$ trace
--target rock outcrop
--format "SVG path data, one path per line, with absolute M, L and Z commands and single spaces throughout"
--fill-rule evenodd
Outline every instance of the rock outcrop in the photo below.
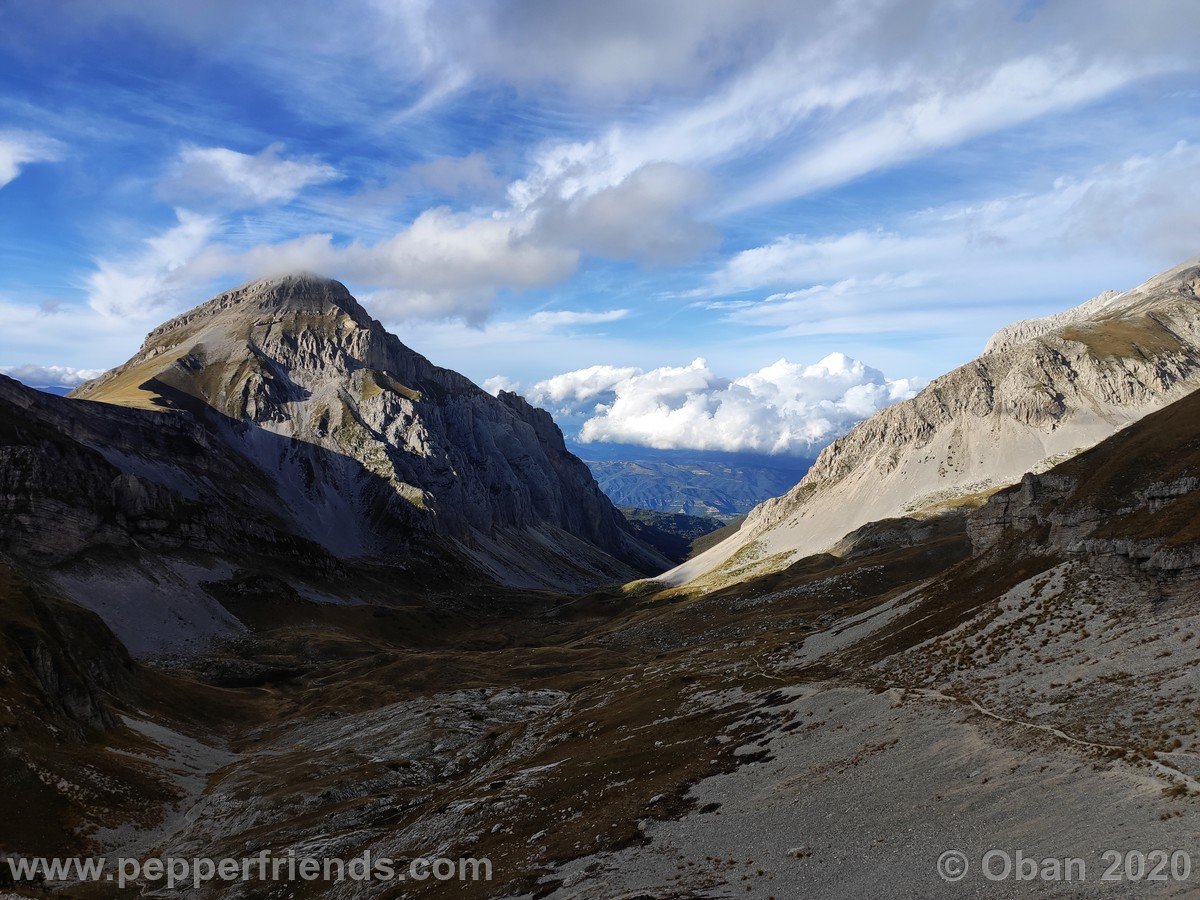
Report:
M 1018 484 L 997 493 L 966 519 L 974 551 L 980 555 L 1022 542 L 1034 544 L 1038 553 L 1086 557 L 1117 572 L 1136 570 L 1164 584 L 1180 580 L 1194 583 L 1200 575 L 1200 435 L 1200 391 L 1154 413 L 1084 453 L 1042 474 L 1027 473 Z

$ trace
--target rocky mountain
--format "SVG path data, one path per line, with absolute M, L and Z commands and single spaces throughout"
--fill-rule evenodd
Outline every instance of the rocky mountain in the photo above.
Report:
M 997 887 L 996 870 L 983 867 L 987 853 L 1077 859 L 1091 882 L 1126 853 L 1099 850 L 1186 839 L 1200 808 L 1200 729 L 1195 704 L 1200 643 L 1200 393 L 1191 393 L 1068 460 L 994 493 L 979 509 L 871 523 L 851 532 L 832 552 L 807 557 L 780 571 L 724 587 L 645 590 L 671 610 L 626 626 L 625 645 L 637 634 L 675 667 L 662 681 L 699 676 L 685 661 L 703 645 L 706 675 L 739 685 L 740 691 L 695 691 L 693 702 L 711 704 L 714 717 L 741 709 L 740 765 L 689 787 L 690 809 L 643 823 L 641 840 L 556 865 L 542 880 L 558 899 L 649 894 L 660 896 L 866 896 L 885 883 L 892 894 L 918 896 L 1092 896 L 1081 876 Z M 949 883 L 934 868 L 950 846 L 963 855 L 962 877 Z M 1188 894 L 1182 867 L 1174 893 Z M 723 866 L 705 866 L 719 846 Z
M 294 519 L 305 527 L 308 536 L 339 556 L 386 555 L 394 546 L 379 520 L 451 538 L 467 554 L 503 581 L 566 587 L 571 579 L 554 573 L 555 560 L 579 558 L 609 579 L 620 571 L 591 550 L 595 548 L 645 572 L 663 561 L 631 537 L 621 517 L 596 486 L 585 466 L 568 451 L 550 416 L 509 392 L 494 398 L 457 373 L 435 366 L 387 332 L 338 282 L 305 275 L 258 281 L 221 295 L 153 330 L 132 360 L 74 391 L 71 397 L 139 408 L 186 410 L 203 421 L 272 480 Z
M 1092 881 L 1108 867 L 1096 848 L 1189 847 L 1200 806 L 1200 724 L 1195 711 L 1200 641 L 1200 392 L 1187 393 L 1189 349 L 1169 350 L 1168 331 L 1184 344 L 1195 276 L 1184 269 L 1146 290 L 1145 321 L 1134 297 L 1071 318 L 1006 330 L 981 359 L 888 425 L 925 423 L 931 453 L 950 429 L 969 437 L 960 386 L 999 381 L 968 409 L 1003 438 L 1031 431 L 1028 452 L 1054 450 L 1046 410 L 1029 399 L 1054 386 L 1072 439 L 1125 397 L 1147 413 L 1083 450 L 966 501 L 921 500 L 912 514 L 872 519 L 779 568 L 742 568 L 733 582 L 666 586 L 651 580 L 566 595 L 501 585 L 470 543 L 483 526 L 438 521 L 444 491 L 416 505 L 392 483 L 403 471 L 382 440 L 356 445 L 350 424 L 320 423 L 323 402 L 366 432 L 401 435 L 364 408 L 354 359 L 423 398 L 409 401 L 427 446 L 445 447 L 451 375 L 373 366 L 304 331 L 276 340 L 260 321 L 291 320 L 294 302 L 269 300 L 304 280 L 248 286 L 251 315 L 183 317 L 183 347 L 160 335 L 128 367 L 87 391 L 120 396 L 121 404 L 55 397 L 0 380 L 0 784 L 15 813 L 0 821 L 0 852 L 26 854 L 237 858 L 264 851 L 274 856 L 489 859 L 492 881 L 262 885 L 211 881 L 195 896 L 492 897 L 844 897 L 878 893 L 931 897 L 994 893 L 979 864 L 989 847 L 1085 858 Z M 573 585 L 599 576 L 586 560 L 609 558 L 559 523 L 528 571 L 574 573 Z M 476 408 L 465 386 L 459 399 L 486 434 L 533 419 L 514 397 Z M 369 525 L 336 541 L 302 516 L 323 511 L 337 524 L 357 510 Z M 940 880 L 936 860 L 951 846 L 968 854 L 966 884 Z M 887 445 L 924 494 L 922 458 L 900 441 Z M 283 364 L 294 341 L 336 365 Z M 476 513 L 503 533 L 519 502 Z M 255 327 L 240 365 L 230 317 Z M 855 442 L 841 451 L 875 463 L 883 451 Z M 562 561 L 568 535 L 593 556 Z M 517 477 L 531 464 L 516 452 L 505 461 Z
M 977 503 L 996 490 L 1076 454 L 1200 386 L 1200 267 L 1187 263 L 1124 293 L 1107 292 L 1067 312 L 1010 326 L 993 337 L 981 357 L 937 379 L 916 397 L 880 412 L 825 449 L 806 476 L 790 491 L 755 508 L 735 536 L 660 577 L 668 583 L 728 583 L 752 574 L 779 569 L 800 558 L 832 547 L 843 535 L 867 523 L 899 516 L 926 515 L 951 506 Z
M 295 586 L 308 597 L 341 597 L 335 580 L 374 570 L 395 588 L 435 590 L 438 577 L 571 592 L 654 573 L 671 563 L 636 537 L 578 459 L 568 452 L 549 415 L 510 393 L 495 399 L 458 374 L 435 366 L 383 330 L 339 283 L 304 275 L 258 281 L 222 295 L 154 330 L 133 359 L 62 399 L 0 377 L 0 553 L 105 619 L 134 653 L 190 652 L 213 637 L 237 635 L 243 628 L 204 587 L 243 569 L 286 568 Z
M 1018 484 L 994 495 L 967 520 L 975 553 L 1010 552 L 1014 542 L 1025 542 L 1029 553 L 1089 558 L 1095 568 L 1125 575 L 1135 571 L 1160 586 L 1165 597 L 1177 594 L 1180 585 L 1192 587 L 1200 578 L 1200 398 L 1197 391 L 1047 472 L 1026 474 Z

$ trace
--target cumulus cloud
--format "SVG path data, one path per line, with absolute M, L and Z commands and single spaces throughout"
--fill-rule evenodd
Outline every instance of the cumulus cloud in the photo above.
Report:
M 87 369 L 56 365 L 47 366 L 30 364 L 22 365 L 0 366 L 0 373 L 34 387 L 55 387 L 72 388 L 103 374 L 103 369 Z
M 489 378 L 483 381 L 481 387 L 486 391 L 494 396 L 498 395 L 502 391 L 516 391 L 520 388 L 518 382 L 506 376 L 498 375 Z
M 56 161 L 62 157 L 63 147 L 59 141 L 36 133 L 15 131 L 0 131 L 0 188 L 17 177 L 24 166 L 32 163 Z
M 631 367 L 616 367 L 605 365 L 597 365 L 557 375 L 537 383 L 530 394 L 530 399 L 537 404 L 561 409 L 569 413 L 578 407 L 603 395 L 613 393 L 617 386 L 640 374 L 642 370 Z
M 312 159 L 287 159 L 282 156 L 283 145 L 275 142 L 256 154 L 248 154 L 221 147 L 184 147 L 159 187 L 167 198 L 212 200 L 229 205 L 250 207 L 290 202 L 307 187 L 336 179 L 340 175 L 335 168 Z
M 581 413 L 587 416 L 578 435 L 582 442 L 609 442 L 639 445 L 660 449 L 691 449 L 805 455 L 816 451 L 885 405 L 914 396 L 921 385 L 914 379 L 889 380 L 881 372 L 837 352 L 808 367 L 782 359 L 758 371 L 732 380 L 718 377 L 701 358 L 686 366 L 657 368 L 649 371 L 609 366 L 596 366 L 565 373 L 537 383 L 528 394 L 530 400 L 565 416 Z

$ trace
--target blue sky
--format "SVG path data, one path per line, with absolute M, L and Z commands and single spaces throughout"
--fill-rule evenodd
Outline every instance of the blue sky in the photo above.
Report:
M 1013 320 L 1071 306 L 1107 288 L 1126 288 L 1200 251 L 1199 5 L 1191 2 L 966 2 L 962 0 L 779 2 L 437 3 L 370 0 L 327 2 L 1 2 L 0 57 L 0 369 L 61 381 L 124 361 L 157 322 L 254 276 L 303 267 L 339 278 L 410 346 L 490 387 L 516 386 L 597 438 L 666 447 L 800 452 L 978 353 L 990 332 Z

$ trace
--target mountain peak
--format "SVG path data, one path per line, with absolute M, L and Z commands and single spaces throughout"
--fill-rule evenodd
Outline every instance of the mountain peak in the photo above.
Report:
M 297 272 L 256 279 L 220 294 L 208 301 L 164 323 L 149 333 L 143 346 L 143 351 L 159 343 L 168 335 L 201 326 L 205 322 L 216 317 L 247 315 L 259 318 L 264 315 L 297 314 L 301 316 L 345 314 L 361 327 L 368 328 L 374 324 L 374 320 L 341 282 L 309 272 Z
M 342 282 L 310 271 L 302 270 L 257 278 L 227 292 L 227 294 L 239 294 L 246 297 L 265 298 L 275 298 L 285 302 L 290 299 L 301 299 L 315 297 L 326 297 L 340 301 L 347 301 L 357 307 L 357 302 Z
M 340 556 L 385 555 L 420 533 L 456 542 L 482 567 L 504 581 L 542 587 L 624 580 L 667 563 L 635 539 L 582 463 L 565 451 L 562 436 L 548 414 L 510 396 L 495 399 L 459 373 L 435 366 L 372 319 L 341 283 L 305 272 L 255 280 L 221 294 L 155 329 L 133 359 L 75 390 L 76 398 L 147 409 L 183 411 L 261 469 L 308 537 Z
M 147 335 L 138 353 L 123 365 L 76 389 L 73 396 L 128 405 L 158 408 L 166 403 L 161 390 L 166 386 L 197 398 L 230 416 L 241 418 L 257 389 L 287 383 L 294 387 L 275 394 L 292 396 L 298 383 L 327 380 L 365 368 L 399 372 L 413 379 L 428 363 L 403 345 L 370 316 L 341 282 L 304 271 L 253 280 L 223 293 L 165 322 Z
M 986 344 L 984 354 L 1008 351 L 1022 343 L 1041 338 L 1058 330 L 1072 326 L 1083 327 L 1101 325 L 1123 316 L 1134 316 L 1147 312 L 1148 308 L 1161 306 L 1172 301 L 1181 301 L 1191 305 L 1200 297 L 1200 260 L 1192 259 L 1158 275 L 1127 291 L 1107 290 L 1079 305 L 1064 311 L 1041 317 L 1018 321 L 997 331 Z

